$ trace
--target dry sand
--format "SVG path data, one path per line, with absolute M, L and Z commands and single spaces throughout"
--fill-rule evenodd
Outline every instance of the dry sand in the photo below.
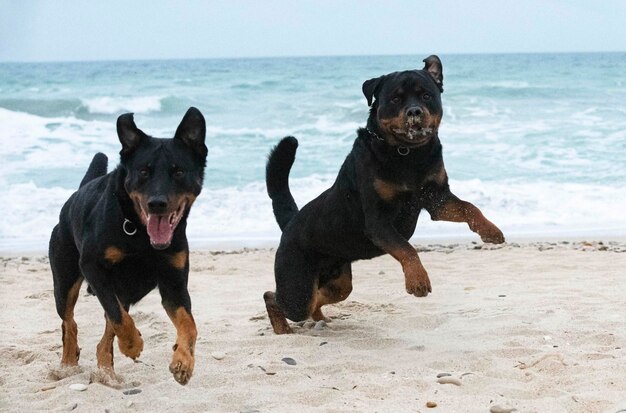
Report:
M 420 254 L 432 280 L 433 294 L 424 299 L 406 295 L 400 266 L 389 256 L 354 264 L 354 292 L 345 302 L 324 308 L 334 322 L 314 328 L 311 321 L 295 327 L 294 335 L 276 336 L 271 332 L 261 294 L 273 286 L 273 250 L 252 250 L 233 253 L 195 252 L 191 257 L 190 290 L 199 333 L 195 374 L 188 386 L 176 384 L 167 369 L 176 334 L 154 291 L 130 311 L 145 339 L 145 347 L 138 364 L 120 355 L 116 348 L 116 370 L 124 379 L 121 390 L 89 382 L 96 365 L 95 349 L 104 329 L 103 312 L 96 299 L 82 290 L 77 307 L 81 371 L 56 381 L 61 350 L 60 320 L 55 312 L 50 270 L 45 256 L 3 257 L 0 262 L 0 411 L 72 410 L 76 412 L 161 411 L 210 412 L 488 412 L 498 406 L 524 412 L 617 412 L 626 407 L 626 245 L 622 243 L 576 243 L 509 244 L 503 247 L 484 247 L 474 244 L 423 247 Z M 461 385 L 437 383 L 437 375 L 447 373 Z M 68 388 L 73 383 L 85 383 L 87 390 L 79 393 Z M 295 366 L 280 361 L 287 356 L 296 361 Z M 136 395 L 123 394 L 130 389 L 142 390 Z M 427 402 L 435 402 L 436 408 L 426 407 Z

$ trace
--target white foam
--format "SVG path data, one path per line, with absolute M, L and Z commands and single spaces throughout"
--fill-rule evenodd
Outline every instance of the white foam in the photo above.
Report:
M 119 114 L 123 112 L 131 112 L 144 114 L 152 112 L 157 112 L 161 110 L 161 102 L 164 96 L 121 97 L 101 96 L 82 100 L 83 104 L 87 107 L 88 111 L 93 114 Z
M 499 226 L 507 236 L 529 234 L 553 235 L 585 233 L 596 234 L 611 233 L 626 236 L 626 218 L 622 212 L 626 207 L 626 185 L 620 187 L 585 184 L 565 184 L 554 182 L 487 182 L 472 180 L 451 180 L 451 190 L 461 198 L 478 206 L 488 218 Z M 216 189 L 205 189 L 196 202 L 189 219 L 187 233 L 192 243 L 205 243 L 209 240 L 223 241 L 229 245 L 247 246 L 257 245 L 262 241 L 277 243 L 281 235 L 273 215 L 271 205 L 263 182 L 256 182 L 245 186 Z M 74 190 L 59 188 L 43 188 L 31 183 L 3 186 L 0 195 L 10 207 L 5 209 L 4 219 L 0 223 L 0 251 L 12 250 L 17 246 L 26 244 L 38 249 L 45 249 L 52 229 L 57 222 L 60 208 Z M 442 236 L 479 238 L 470 232 L 465 224 L 439 222 L 431 222 L 425 210 L 420 217 L 416 233 L 416 238 Z M 313 176 L 290 180 L 296 203 L 301 207 L 331 185 L 335 175 Z
M 11 143 L 6 145 L 0 145 L 0 157 L 3 161 L 0 165 L 0 177 L 6 178 L 7 174 L 22 174 L 26 177 L 33 169 L 44 168 L 57 168 L 78 167 L 86 169 L 93 155 L 99 151 L 115 157 L 119 144 L 115 130 L 115 125 L 109 122 L 95 121 L 87 121 L 71 117 L 62 117 L 46 118 L 21 112 L 16 112 L 0 108 L 0 133 L 5 141 Z

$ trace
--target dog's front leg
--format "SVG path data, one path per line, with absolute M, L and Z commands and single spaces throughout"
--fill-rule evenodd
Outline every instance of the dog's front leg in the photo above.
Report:
M 120 352 L 133 360 L 139 357 L 143 349 L 144 343 L 140 333 L 133 320 L 128 313 L 128 305 L 121 304 L 115 293 L 115 289 L 107 275 L 107 270 L 100 265 L 94 259 L 85 259 L 81 261 L 81 270 L 104 309 L 106 318 L 113 332 L 105 332 L 105 336 L 117 336 Z M 113 367 L 112 362 L 113 355 L 104 352 L 99 352 L 99 363 L 104 367 Z M 111 363 L 107 362 L 110 355 Z
M 162 304 L 177 331 L 176 342 L 173 347 L 174 352 L 169 368 L 176 381 L 183 385 L 187 384 L 192 376 L 195 363 L 195 347 L 197 335 L 196 325 L 191 312 L 191 302 L 187 287 L 188 271 L 188 255 L 185 250 L 173 255 L 171 262 L 173 268 L 165 270 L 159 282 L 159 288 L 162 298 Z
M 367 237 L 377 246 L 387 253 L 393 256 L 402 266 L 405 277 L 405 281 L 406 291 L 410 294 L 420 297 L 427 296 L 432 290 L 428 275 L 420 260 L 416 250 L 411 245 L 396 229 L 392 224 L 389 210 L 381 204 L 375 196 L 371 196 L 369 199 L 365 198 L 362 202 L 365 219 L 365 232 Z
M 478 208 L 469 202 L 461 200 L 452 193 L 447 188 L 442 188 L 438 191 L 436 191 L 430 196 L 431 200 L 426 207 L 431 216 L 431 220 L 440 220 L 452 222 L 466 222 L 471 230 L 479 235 L 484 242 L 499 244 L 505 241 L 502 231 L 494 224 L 486 218 Z

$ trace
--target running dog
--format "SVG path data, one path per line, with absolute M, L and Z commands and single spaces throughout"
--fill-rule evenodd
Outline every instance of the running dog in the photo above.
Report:
M 198 109 L 192 107 L 187 111 L 172 139 L 153 138 L 138 129 L 131 113 L 120 116 L 117 121 L 117 134 L 122 145 L 120 165 L 107 175 L 107 157 L 100 153 L 95 155 L 79 188 L 62 207 L 58 224 L 52 231 L 49 248 L 50 263 L 53 275 L 56 309 L 62 320 L 62 337 L 63 345 L 62 366 L 77 366 L 80 354 L 74 310 L 83 279 L 88 283 L 88 291 L 96 295 L 104 310 L 106 324 L 104 334 L 97 347 L 97 365 L 111 377 L 115 377 L 113 366 L 113 340 L 117 337 L 120 353 L 135 360 L 143 350 L 143 338 L 128 313 L 129 308 L 158 286 L 165 310 L 178 332 L 169 369 L 177 382 L 184 385 L 190 380 L 194 367 L 194 350 L 197 333 L 188 292 L 189 252 L 185 231 L 187 217 L 191 207 L 201 190 L 207 153 L 205 142 L 206 127 L 204 118 Z
M 270 153 L 266 170 L 266 185 L 277 222 L 283 232 L 275 260 L 276 292 L 268 291 L 263 295 L 274 332 L 280 334 L 292 332 L 286 320 L 300 321 L 312 317 L 315 321 L 325 319 L 321 306 L 345 300 L 352 290 L 351 262 L 390 254 L 401 264 L 405 278 L 406 292 L 420 298 L 432 291 L 429 277 L 409 239 L 413 235 L 420 211 L 426 209 L 433 220 L 464 222 L 486 242 L 504 243 L 503 233 L 473 205 L 456 197 L 450 190 L 442 156 L 442 146 L 437 133 L 442 116 L 443 69 L 440 59 L 433 55 L 424 60 L 424 69 L 390 73 L 364 82 L 362 90 L 371 108 L 366 127 L 359 129 L 352 149 L 343 164 L 333 186 L 299 210 L 290 192 L 288 178 L 298 144 L 294 137 L 285 137 Z

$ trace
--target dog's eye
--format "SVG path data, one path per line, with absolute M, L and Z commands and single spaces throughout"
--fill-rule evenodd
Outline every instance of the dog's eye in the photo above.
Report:
M 430 94 L 426 93 L 425 92 L 422 96 L 422 99 L 426 101 L 430 100 L 433 97 Z
M 143 168 L 139 170 L 139 173 L 141 177 L 145 178 L 149 177 L 149 172 L 148 168 Z
M 395 98 L 394 96 L 391 100 L 392 103 L 397 104 L 401 102 L 401 98 L 397 96 Z
M 178 168 L 174 170 L 173 175 L 176 178 L 181 178 L 185 175 L 185 171 L 181 169 Z

